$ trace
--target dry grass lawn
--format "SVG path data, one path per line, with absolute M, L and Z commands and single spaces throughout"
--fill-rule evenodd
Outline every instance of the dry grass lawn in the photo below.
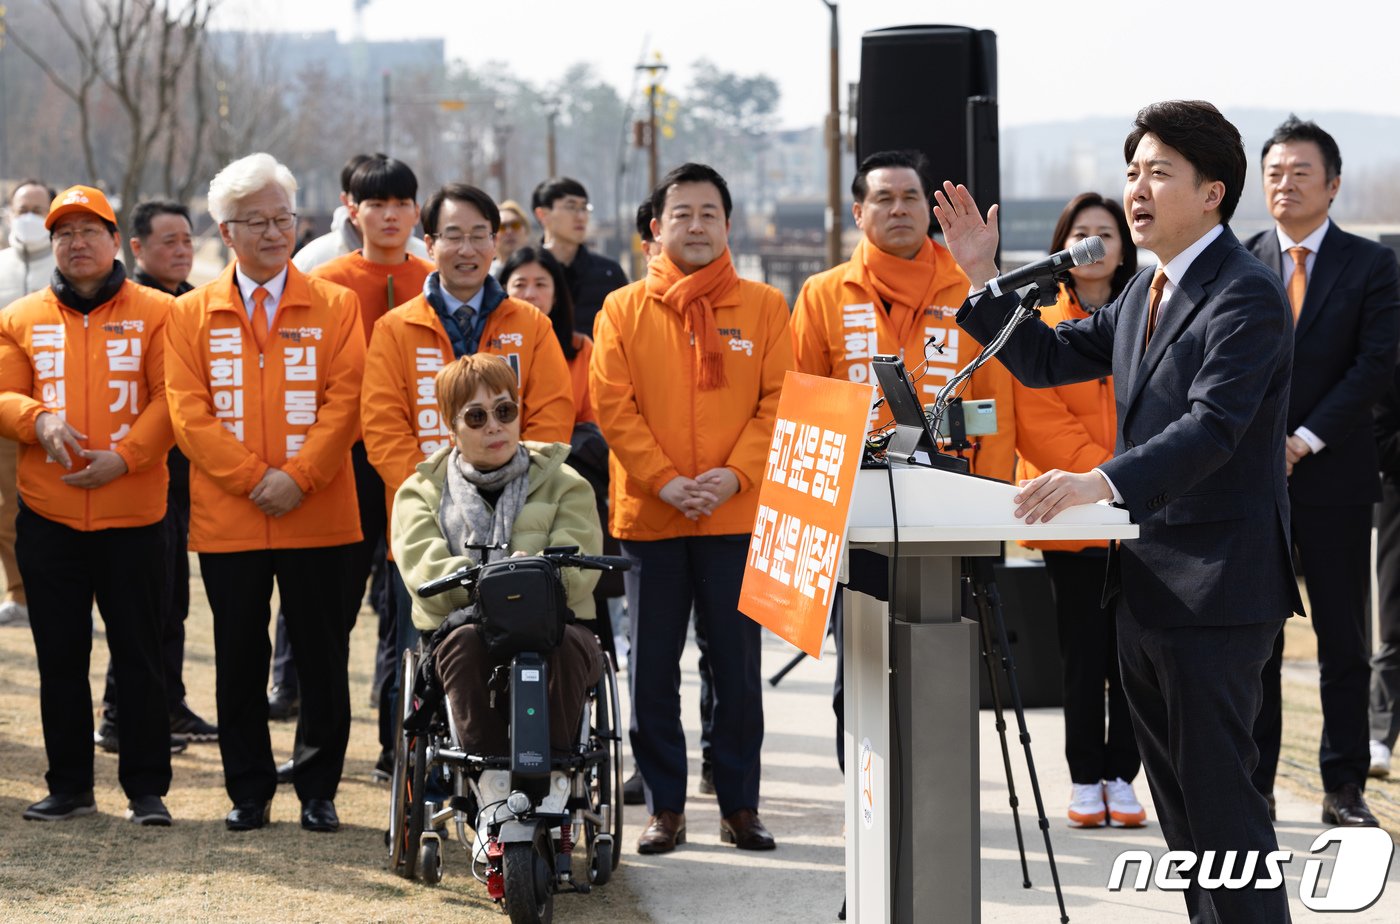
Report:
M 299 804 L 290 787 L 282 787 L 273 805 L 273 825 L 259 832 L 227 833 L 222 820 L 228 809 L 217 745 L 197 744 L 173 758 L 174 777 L 167 803 L 176 821 L 170 829 L 141 829 L 124 820 L 125 800 L 117 783 L 115 754 L 96 753 L 97 815 L 51 824 L 22 821 L 24 807 L 45 794 L 43 746 L 31 633 L 24 629 L 0 628 L 0 921 L 340 922 L 407 921 L 499 922 L 505 920 L 469 873 L 465 852 L 455 838 L 446 844 L 443 882 L 433 887 L 402 879 L 386 870 L 387 788 L 368 779 L 378 752 L 376 714 L 369 706 L 376 618 L 365 609 L 353 634 L 350 673 L 353 722 L 345 775 L 336 801 L 343 827 L 334 835 L 306 833 L 299 828 Z M 215 717 L 211 620 L 193 558 L 192 611 L 188 622 L 185 679 L 192 708 L 212 721 Z M 556 898 L 556 921 L 586 923 L 646 920 L 635 909 L 625 864 L 611 884 L 589 895 Z M 99 619 L 90 678 L 95 702 L 100 698 L 107 657 Z M 293 723 L 272 723 L 274 749 L 279 758 L 291 755 Z

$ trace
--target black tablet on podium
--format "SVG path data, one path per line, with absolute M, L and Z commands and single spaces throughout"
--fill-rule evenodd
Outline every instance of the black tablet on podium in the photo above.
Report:
M 876 355 L 872 360 L 872 367 L 894 421 L 895 429 L 886 448 L 886 459 L 896 463 L 931 467 L 965 474 L 969 472 L 968 460 L 940 453 L 926 416 L 902 361 L 894 355 Z

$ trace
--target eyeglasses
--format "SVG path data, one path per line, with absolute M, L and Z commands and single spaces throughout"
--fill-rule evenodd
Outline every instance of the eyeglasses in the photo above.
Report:
M 229 219 L 224 223 L 231 224 L 241 224 L 246 225 L 247 229 L 256 236 L 264 234 L 272 224 L 278 231 L 289 231 L 294 225 L 297 217 L 296 213 L 284 213 L 271 218 L 259 218 L 242 220 L 234 219 Z
M 438 240 L 453 248 L 459 248 L 465 242 L 469 242 L 473 248 L 483 252 L 496 237 L 495 233 L 485 232 L 477 232 L 467 235 L 456 229 L 453 229 L 433 236 Z
M 517 220 L 502 222 L 501 227 L 501 231 L 522 231 L 526 229 L 526 225 L 523 221 Z
M 105 228 L 93 225 L 76 228 L 68 228 L 52 233 L 50 238 L 60 246 L 66 247 L 71 245 L 75 239 L 87 244 L 92 243 L 109 233 Z
M 561 202 L 554 206 L 555 209 L 576 215 L 581 214 L 587 214 L 593 212 L 593 206 L 591 203 Z
M 461 413 L 458 419 L 470 429 L 475 430 L 485 427 L 488 421 L 488 410 L 478 405 L 468 406 Z M 519 406 L 515 401 L 506 400 L 497 404 L 492 408 L 491 412 L 500 424 L 508 424 L 516 420 L 519 414 Z

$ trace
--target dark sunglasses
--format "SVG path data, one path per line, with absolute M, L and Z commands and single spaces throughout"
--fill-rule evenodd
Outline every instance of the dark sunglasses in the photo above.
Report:
M 518 231 L 526 230 L 526 225 L 523 221 L 515 220 L 501 222 L 501 230 Z
M 471 406 L 463 410 L 459 419 L 470 429 L 476 430 L 485 427 L 488 421 L 488 414 L 493 412 L 497 421 L 502 424 L 508 424 L 516 420 L 519 414 L 519 406 L 515 401 L 506 400 L 495 405 L 490 412 L 480 406 Z

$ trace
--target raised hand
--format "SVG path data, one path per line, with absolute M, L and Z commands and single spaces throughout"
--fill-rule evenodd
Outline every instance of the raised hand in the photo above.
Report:
M 998 275 L 995 258 L 999 238 L 998 223 L 999 205 L 992 204 L 984 221 L 975 201 L 965 186 L 944 181 L 943 190 L 934 192 L 935 204 L 933 213 L 942 230 L 946 246 L 976 287 Z

